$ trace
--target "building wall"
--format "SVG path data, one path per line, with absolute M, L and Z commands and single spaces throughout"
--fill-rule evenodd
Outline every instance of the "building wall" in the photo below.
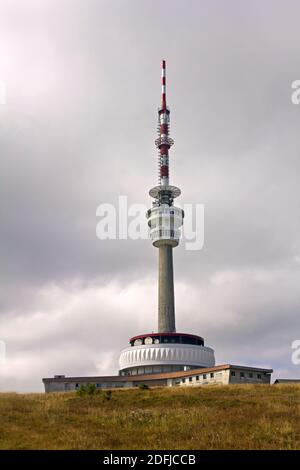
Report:
M 54 382 L 44 382 L 45 390 L 46 393 L 53 392 L 64 392 L 65 390 L 65 385 L 64 383 L 60 383 L 56 382 L 52 381 Z
M 259 371 L 251 370 L 246 368 L 242 370 L 240 369 L 232 369 L 230 370 L 230 374 L 229 383 L 232 384 L 238 384 L 257 383 L 270 384 L 271 378 L 271 374 L 269 374 Z
M 44 380 L 45 392 L 57 392 L 74 391 L 80 388 L 80 385 L 95 384 L 97 389 L 104 389 L 123 388 L 136 387 L 145 384 L 151 387 L 156 386 L 175 386 L 179 387 L 188 386 L 222 385 L 233 384 L 270 384 L 271 378 L 271 374 L 255 368 L 244 368 L 224 367 L 224 369 L 214 370 L 208 369 L 207 371 L 203 370 L 197 374 L 192 370 L 188 372 L 189 375 L 185 375 L 187 372 L 182 371 L 183 376 L 178 372 L 178 376 L 169 378 L 165 377 L 160 377 L 153 375 L 153 378 L 143 378 L 143 376 L 128 376 L 128 379 L 118 380 L 118 376 L 112 377 L 84 378 L 56 378 Z
M 203 373 L 198 375 L 192 375 L 188 377 L 178 378 L 172 380 L 172 386 L 192 386 L 215 385 L 225 385 L 229 383 L 229 370 L 223 370 L 219 371 Z
M 80 388 L 81 385 L 85 386 L 89 384 L 95 384 L 96 388 L 100 390 L 101 389 L 124 388 L 129 388 L 134 386 L 133 382 L 96 382 L 91 380 L 86 382 L 81 381 L 79 382 L 73 382 L 69 381 L 65 382 L 58 382 L 54 380 L 49 382 L 48 381 L 44 383 L 45 387 L 45 393 L 54 392 L 62 392 L 75 391 Z
M 199 374 L 198 376 L 192 376 L 180 378 L 172 379 L 172 386 L 192 386 L 215 385 L 240 384 L 270 384 L 271 379 L 271 375 L 263 372 L 245 368 L 246 369 L 241 370 L 237 369 L 227 369 L 219 371 Z
M 148 380 L 144 381 L 142 380 L 133 382 L 133 386 L 135 386 L 137 387 L 144 384 L 150 387 L 157 386 L 167 386 L 167 379 L 161 379 L 155 380 L 155 379 L 153 380 Z

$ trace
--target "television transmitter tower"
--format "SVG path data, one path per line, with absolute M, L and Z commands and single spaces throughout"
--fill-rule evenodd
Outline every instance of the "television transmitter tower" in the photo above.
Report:
M 170 185 L 169 170 L 169 150 L 175 141 L 169 137 L 170 117 L 170 111 L 166 103 L 166 61 L 162 59 L 161 94 L 161 105 L 158 110 L 158 137 L 155 142 L 158 152 L 158 160 L 159 184 L 150 190 L 149 195 L 154 198 L 153 207 L 147 212 L 148 222 L 150 229 L 150 235 L 153 245 L 159 249 L 159 279 L 158 283 L 159 287 L 158 302 L 158 332 L 163 333 L 171 333 L 176 332 L 175 321 L 174 289 L 173 270 L 173 248 L 177 246 L 179 242 L 180 234 L 179 228 L 182 224 L 184 215 L 182 209 L 178 208 L 173 205 L 174 198 L 178 197 L 181 192 L 179 188 Z
M 158 110 L 158 136 L 155 142 L 158 152 L 158 162 L 159 178 L 158 185 L 152 188 L 149 193 L 153 199 L 152 208 L 147 211 L 147 216 L 150 235 L 153 244 L 159 251 L 158 302 L 158 328 L 156 333 L 141 334 L 133 337 L 129 340 L 130 346 L 122 350 L 119 360 L 119 375 L 157 374 L 203 367 L 210 367 L 215 365 L 214 350 L 204 345 L 204 339 L 200 336 L 187 333 L 176 333 L 175 321 L 173 259 L 173 248 L 179 245 L 180 229 L 183 223 L 184 214 L 182 209 L 174 206 L 174 199 L 181 194 L 180 189 L 170 185 L 169 176 L 169 151 L 174 142 L 169 136 L 170 118 L 170 111 L 166 103 L 166 61 L 162 59 L 161 76 L 161 104 Z

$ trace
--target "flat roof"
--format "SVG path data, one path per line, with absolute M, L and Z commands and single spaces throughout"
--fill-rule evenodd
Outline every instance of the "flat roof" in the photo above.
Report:
M 274 383 L 277 384 L 285 384 L 296 383 L 300 383 L 300 379 L 276 379 Z
M 206 368 L 192 369 L 185 371 L 180 371 L 164 373 L 142 374 L 122 376 L 117 375 L 113 376 L 98 376 L 76 377 L 62 377 L 44 378 L 41 380 L 45 383 L 54 382 L 90 382 L 88 381 L 97 382 L 124 382 L 147 381 L 161 380 L 175 378 L 185 377 L 214 372 L 223 370 L 232 369 L 247 370 L 261 372 L 271 374 L 274 369 L 268 369 L 255 367 L 227 364 Z
M 185 333 L 169 332 L 165 333 L 155 333 L 143 334 L 135 336 L 129 339 L 129 342 L 134 341 L 134 340 L 148 337 L 167 336 L 180 336 L 193 338 L 202 340 L 203 341 L 204 341 L 203 337 L 197 335 Z

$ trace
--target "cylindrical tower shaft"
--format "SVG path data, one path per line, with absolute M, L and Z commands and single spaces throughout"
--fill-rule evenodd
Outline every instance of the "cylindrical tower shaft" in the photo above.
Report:
M 176 332 L 175 323 L 174 289 L 173 266 L 173 255 L 172 246 L 166 244 L 166 245 L 159 246 L 159 277 L 158 310 L 158 333 Z

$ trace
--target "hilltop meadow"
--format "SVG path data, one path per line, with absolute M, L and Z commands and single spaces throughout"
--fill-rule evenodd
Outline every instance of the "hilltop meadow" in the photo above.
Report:
M 0 449 L 182 449 L 300 449 L 300 385 L 230 385 L 186 388 L 120 389 L 110 393 L 103 391 L 92 396 L 85 395 L 81 396 L 75 393 L 32 394 L 0 393 Z

